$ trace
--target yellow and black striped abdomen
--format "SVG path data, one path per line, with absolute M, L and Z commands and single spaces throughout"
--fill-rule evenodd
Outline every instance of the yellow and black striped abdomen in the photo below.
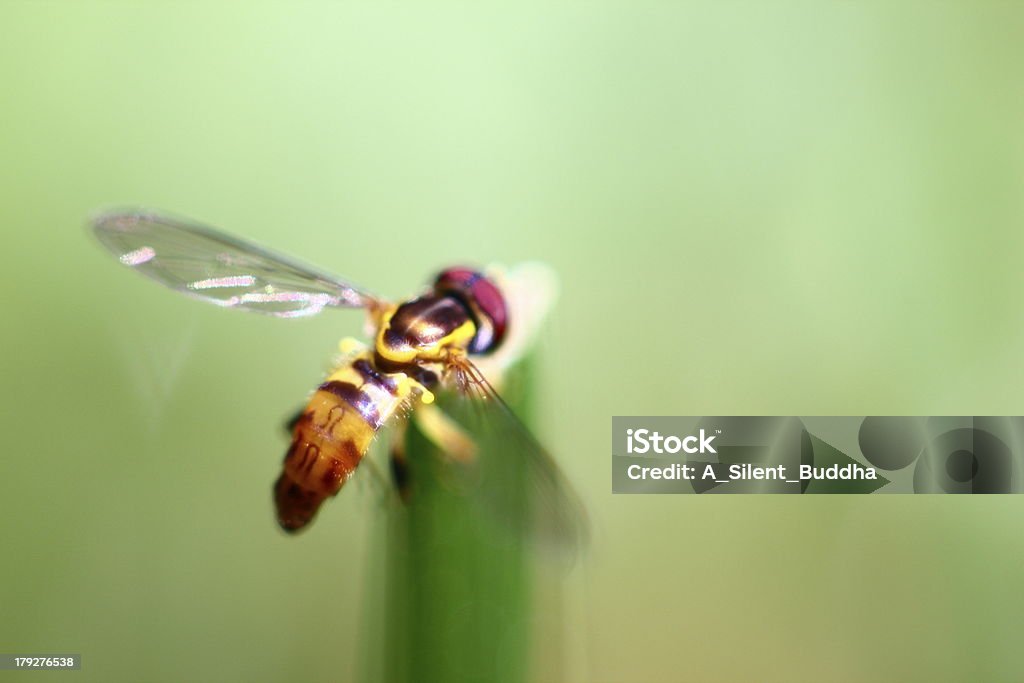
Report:
M 353 473 L 368 450 L 376 433 L 410 397 L 410 392 L 416 384 L 403 373 L 383 373 L 375 367 L 369 354 L 361 354 L 330 375 L 314 394 L 294 428 L 293 439 L 284 459 L 283 472 L 275 484 L 274 491 L 278 520 L 282 528 L 290 532 L 298 531 L 310 522 L 324 501 L 338 492 Z

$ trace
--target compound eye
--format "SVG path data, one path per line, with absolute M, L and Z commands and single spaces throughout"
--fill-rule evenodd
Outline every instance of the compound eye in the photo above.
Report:
M 483 354 L 495 350 L 500 344 L 505 334 L 507 322 L 507 310 L 504 297 L 496 285 L 480 272 L 466 268 L 452 268 L 442 272 L 435 281 L 435 290 L 443 294 L 448 294 L 459 298 L 471 311 L 477 324 L 477 331 L 468 348 L 471 353 Z

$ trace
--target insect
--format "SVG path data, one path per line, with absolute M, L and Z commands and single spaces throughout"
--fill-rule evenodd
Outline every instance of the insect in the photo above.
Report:
M 292 440 L 273 490 L 278 522 L 287 533 L 306 528 L 326 500 L 336 495 L 352 476 L 382 429 L 412 413 L 423 413 L 424 431 L 460 460 L 476 458 L 473 441 L 465 426 L 438 412 L 434 400 L 435 390 L 449 390 L 471 401 L 478 420 L 469 429 L 490 429 L 499 434 L 505 457 L 518 458 L 529 473 L 529 483 L 541 502 L 535 517 L 562 539 L 577 542 L 582 533 L 582 509 L 554 462 L 502 399 L 482 369 L 508 347 L 522 344 L 524 320 L 529 317 L 529 295 L 512 300 L 493 278 L 473 268 L 455 267 L 443 270 L 420 296 L 394 304 L 329 273 L 203 225 L 148 210 L 132 209 L 102 214 L 91 223 L 100 242 L 126 266 L 180 293 L 220 306 L 287 318 L 307 317 L 335 308 L 364 308 L 373 340 L 366 346 L 349 337 L 341 341 L 343 357 L 314 392 L 292 427 Z M 402 480 L 402 459 L 396 454 L 392 465 L 398 481 Z

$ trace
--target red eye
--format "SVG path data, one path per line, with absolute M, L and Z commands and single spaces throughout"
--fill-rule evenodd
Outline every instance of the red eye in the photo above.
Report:
M 444 271 L 436 278 L 434 286 L 437 292 L 454 296 L 462 301 L 471 311 L 476 319 L 477 331 L 468 349 L 471 353 L 487 353 L 493 351 L 500 345 L 505 333 L 507 322 L 507 311 L 504 298 L 497 286 L 480 272 L 466 268 L 452 268 Z

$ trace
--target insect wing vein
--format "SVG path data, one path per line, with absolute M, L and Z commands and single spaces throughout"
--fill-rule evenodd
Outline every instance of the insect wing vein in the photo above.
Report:
M 482 438 L 485 446 L 480 458 L 510 459 L 522 466 L 528 501 L 526 516 L 518 515 L 514 512 L 516 494 L 503 477 L 485 476 L 479 489 L 479 498 L 498 518 L 546 545 L 556 547 L 571 554 L 587 545 L 589 532 L 584 506 L 552 457 L 473 363 L 463 357 L 453 369 L 455 390 L 466 400 L 458 415 L 470 432 Z M 494 463 L 482 463 L 483 467 L 491 469 Z
M 145 210 L 128 210 L 106 213 L 93 221 L 93 228 L 100 242 L 124 264 L 176 291 L 220 306 L 245 310 L 281 317 L 300 317 L 314 315 L 326 308 L 353 308 L 373 305 L 377 299 L 367 292 L 314 267 L 254 244 L 189 221 Z

